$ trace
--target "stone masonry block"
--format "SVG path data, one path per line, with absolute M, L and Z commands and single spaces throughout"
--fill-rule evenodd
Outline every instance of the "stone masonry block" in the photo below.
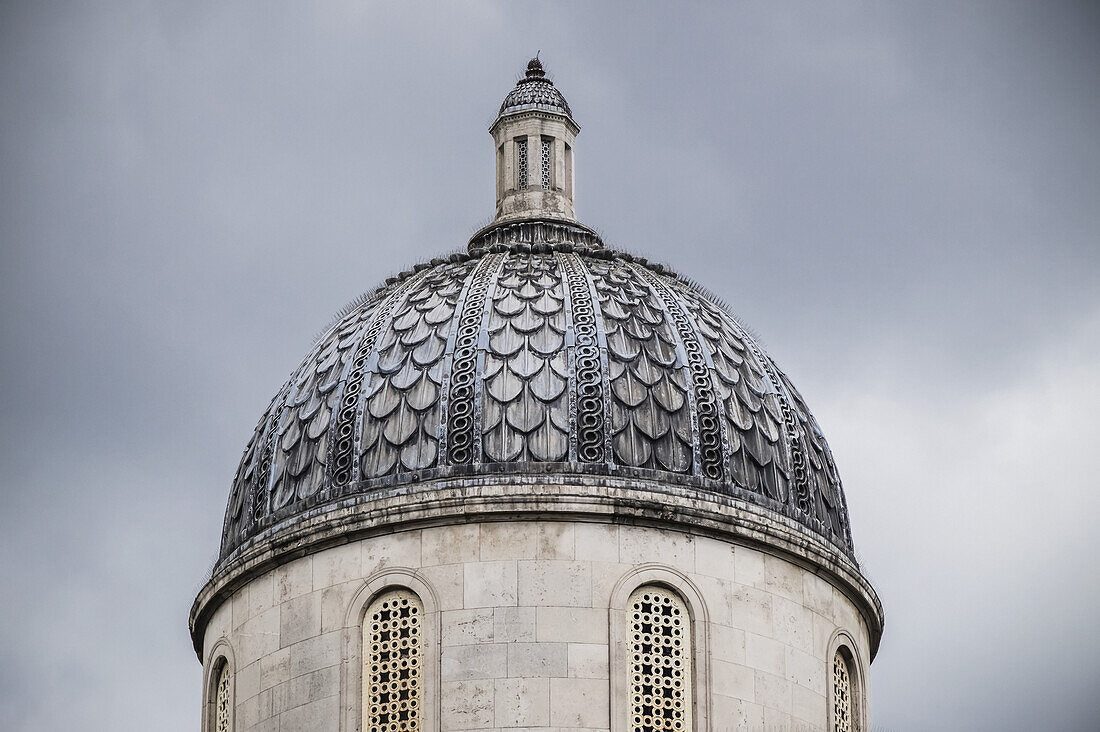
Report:
M 339 688 L 339 667 L 334 665 L 290 679 L 286 700 L 287 709 L 292 709 L 300 705 L 306 704 L 338 694 Z
M 233 619 L 234 628 L 238 627 L 251 617 L 250 609 L 249 596 L 248 592 L 237 592 L 227 604 L 232 608 L 231 615 Z
M 766 589 L 766 584 L 764 562 L 764 554 L 756 550 L 740 546 L 734 546 L 734 577 L 737 583 L 759 589 Z
M 826 681 L 827 665 L 824 660 L 816 656 L 788 646 L 785 650 L 786 660 L 786 677 L 790 682 L 799 684 L 823 695 L 826 693 Z
M 626 570 L 623 565 L 616 563 L 590 561 L 591 573 L 592 597 L 591 607 L 609 608 L 611 596 Z
M 213 646 L 220 638 L 229 636 L 234 627 L 232 612 L 233 601 L 227 601 L 217 608 L 212 615 L 203 635 L 203 658 L 208 658 Z
M 713 660 L 711 666 L 711 681 L 714 693 L 751 702 L 755 701 L 755 671 L 751 667 L 728 663 L 723 661 Z
M 740 699 L 715 694 L 711 714 L 715 721 L 714 729 L 723 732 L 756 732 L 760 731 L 773 732 L 772 728 L 764 725 L 764 708 L 757 704 Z M 786 728 L 779 728 L 775 732 L 787 732 Z
M 368 577 L 387 567 L 401 567 L 416 568 L 422 565 L 421 558 L 422 539 L 420 531 L 410 531 L 374 537 L 360 542 L 363 576 Z
M 463 681 L 475 679 L 488 679 L 506 676 L 508 654 L 506 645 L 500 644 L 479 644 L 464 646 L 449 646 L 441 649 L 441 678 L 445 681 Z
M 351 600 L 362 587 L 362 580 L 354 580 L 324 588 L 321 592 L 321 631 L 325 633 L 343 628 L 346 622 Z
M 553 642 L 606 644 L 608 640 L 608 611 L 604 609 L 565 607 L 537 607 L 536 612 L 536 641 L 541 642 Z
M 549 724 L 549 698 L 548 679 L 541 678 L 496 679 L 495 684 L 495 726 L 499 728 L 545 726 Z
M 735 584 L 733 588 L 731 599 L 732 607 L 733 625 L 746 631 L 769 637 L 774 636 L 773 607 L 775 596 L 763 590 L 740 584 Z
M 436 527 L 421 531 L 422 541 L 422 566 L 426 566 L 478 561 L 480 553 L 479 524 L 460 524 L 459 525 Z
M 497 642 L 534 642 L 536 638 L 536 609 L 532 607 L 499 607 L 494 610 L 494 636 Z
M 609 647 L 604 644 L 593 644 L 571 643 L 568 647 L 568 677 L 575 678 L 609 679 Z
M 288 732 L 292 729 L 296 732 L 330 732 L 339 728 L 339 696 L 330 696 L 291 708 L 280 715 L 280 732 Z
M 574 527 L 573 523 L 554 522 L 552 523 L 540 523 L 537 527 L 537 558 L 542 559 L 567 560 L 574 560 Z
M 862 620 L 859 615 L 854 606 L 839 590 L 833 588 L 834 602 L 834 613 L 833 617 L 836 625 L 851 632 L 854 636 L 859 635 L 857 632 L 862 626 Z
M 264 690 L 258 694 L 238 704 L 236 708 L 236 723 L 244 729 L 249 729 L 257 725 L 262 721 L 272 716 L 272 695 L 271 690 Z
M 574 535 L 575 557 L 584 560 L 600 562 L 619 562 L 619 549 L 618 526 L 607 524 L 576 522 L 574 526 Z
M 236 661 L 241 668 L 277 650 L 280 646 L 280 609 L 275 607 L 247 620 L 236 633 L 237 640 L 236 649 L 237 657 Z
M 491 729 L 494 725 L 494 681 L 490 679 L 468 681 L 446 682 L 441 683 L 441 730 Z
M 825 696 L 795 683 L 792 687 L 792 716 L 797 720 L 814 724 L 826 719 L 827 704 Z
M 303 640 L 290 646 L 290 674 L 292 678 L 331 666 L 338 665 L 341 659 L 342 632 L 334 631 Z
M 710 628 L 710 645 L 712 656 L 717 659 L 740 664 L 746 664 L 746 632 L 740 629 L 711 622 Z
M 273 573 L 274 591 L 274 599 L 275 603 L 281 603 L 312 591 L 312 556 L 307 556 L 292 561 L 275 569 Z
M 255 616 L 273 607 L 275 603 L 274 596 L 274 572 L 268 572 L 254 580 L 248 585 L 249 616 Z
M 480 535 L 480 560 L 485 561 L 502 560 L 535 559 L 537 554 L 538 534 L 537 524 L 529 522 L 490 522 L 482 525 Z
M 834 606 L 833 588 L 830 583 L 818 576 L 804 571 L 803 576 L 803 601 L 806 607 L 827 618 L 832 618 L 834 614 Z
M 756 703 L 766 707 L 782 710 L 790 709 L 792 684 L 786 678 L 762 671 L 757 670 L 755 676 L 755 685 Z
M 518 596 L 517 565 L 514 561 L 477 562 L 464 565 L 464 607 L 468 608 L 516 605 Z
M 786 644 L 808 653 L 813 653 L 813 613 L 802 604 L 776 596 L 773 600 L 773 605 L 775 636 L 783 639 Z
M 494 620 L 494 610 L 490 608 L 475 608 L 477 609 L 445 611 L 442 615 L 442 645 L 451 646 L 493 642 L 495 629 Z
M 314 556 L 313 567 L 313 589 L 318 590 L 353 580 L 359 580 L 362 576 L 362 549 L 358 542 L 331 548 Z
M 559 605 L 567 605 L 587 607 L 591 604 L 591 566 L 585 562 L 576 562 L 545 560 L 519 561 L 519 604 L 536 606 Z
M 635 527 L 628 531 L 620 531 L 620 562 L 636 564 L 650 562 L 659 562 L 676 568 L 686 573 L 692 573 L 695 569 L 694 540 L 692 536 L 677 532 Z
M 787 647 L 782 641 L 752 633 L 745 633 L 745 664 L 750 667 L 783 677 L 786 675 L 786 651 Z
M 319 635 L 321 631 L 321 592 L 312 592 L 284 602 L 278 608 L 280 615 L 280 646 L 284 647 L 313 636 Z
M 607 728 L 610 722 L 609 684 L 604 680 L 572 678 L 567 679 L 553 678 L 550 682 L 550 725 L 561 728 Z
M 803 602 L 803 580 L 804 570 L 780 558 L 770 555 L 764 555 L 765 581 L 766 589 L 770 592 L 800 604 Z
M 268 689 L 289 680 L 291 676 L 290 648 L 283 648 L 260 659 L 260 690 Z
M 764 729 L 769 730 L 791 730 L 791 717 L 789 713 L 770 708 L 763 709 L 764 717 Z
M 239 668 L 235 675 L 235 689 L 236 701 L 238 704 L 258 694 L 260 690 L 260 661 L 257 660 L 249 665 Z
M 731 621 L 733 612 L 733 584 L 731 580 L 705 575 L 693 575 L 692 577 L 704 600 L 711 621 L 729 625 Z
M 565 677 L 568 672 L 567 643 L 509 643 L 507 647 L 507 676 L 511 678 L 546 677 Z
M 463 579 L 464 569 L 462 564 L 447 564 L 421 568 L 419 572 L 432 587 L 435 591 L 440 610 L 462 609 L 463 605 Z
M 820 659 L 825 659 L 828 649 L 828 645 L 835 627 L 831 619 L 824 618 L 814 612 L 813 617 L 813 655 Z
M 730 580 L 734 579 L 734 548 L 731 544 L 706 537 L 696 537 L 695 542 L 695 573 Z

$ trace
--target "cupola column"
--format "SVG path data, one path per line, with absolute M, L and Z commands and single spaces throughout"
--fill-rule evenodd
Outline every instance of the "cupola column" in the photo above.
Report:
M 538 58 L 530 60 L 524 76 L 505 100 L 490 132 L 494 139 L 497 189 L 495 215 L 496 221 L 530 218 L 554 218 L 574 220 L 573 183 L 573 148 L 579 129 L 564 98 L 546 75 Z

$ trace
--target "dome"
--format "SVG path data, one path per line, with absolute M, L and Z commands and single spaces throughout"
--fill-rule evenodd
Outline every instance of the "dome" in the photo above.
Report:
M 756 707 L 757 728 L 768 715 L 822 729 L 866 722 L 865 673 L 883 634 L 883 607 L 855 560 L 845 499 L 829 447 L 799 392 L 752 335 L 714 295 L 666 267 L 609 247 L 574 215 L 578 127 L 536 57 L 489 129 L 495 163 L 496 208 L 492 221 L 453 254 L 417 264 L 353 301 L 324 329 L 260 417 L 232 482 L 218 560 L 192 605 L 188 626 L 203 667 L 205 725 L 246 729 L 533 729 L 553 722 L 591 730 L 647 726 L 709 729 L 729 717 L 730 703 Z M 772 653 L 746 655 L 721 639 L 749 636 L 798 660 L 799 693 L 776 694 L 769 684 L 732 692 L 712 669 L 735 664 L 752 678 L 773 670 Z M 655 693 L 663 697 L 660 713 L 644 706 Z
M 497 116 L 533 109 L 558 113 L 572 118 L 571 110 L 564 97 L 545 74 L 541 62 L 535 57 L 528 64 L 525 76 L 517 82 L 516 87 L 505 97 Z
M 822 432 L 793 384 L 747 331 L 712 295 L 666 268 L 603 246 L 597 234 L 579 224 L 548 220 L 491 225 L 476 235 L 464 252 L 416 266 L 356 301 L 321 335 L 262 416 L 240 463 L 227 510 L 221 550 L 223 560 L 264 529 L 307 513 L 320 504 L 400 486 L 412 492 L 438 478 L 546 474 L 632 479 L 658 491 L 687 486 L 716 498 L 755 503 L 800 524 L 850 556 L 852 545 L 841 482 Z

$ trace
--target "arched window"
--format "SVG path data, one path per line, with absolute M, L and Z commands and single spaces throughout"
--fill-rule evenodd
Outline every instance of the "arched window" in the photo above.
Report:
M 854 732 L 857 728 L 855 721 L 855 714 L 854 689 L 851 668 L 845 654 L 845 647 L 837 648 L 833 658 L 832 677 L 832 732 Z
M 528 137 L 515 138 L 516 156 L 516 167 L 517 175 L 516 188 L 522 190 L 528 188 Z
M 631 729 L 635 732 L 689 732 L 692 727 L 692 664 L 691 621 L 686 605 L 680 597 L 672 591 L 658 585 L 642 585 L 631 594 L 627 605 L 631 650 L 631 695 Z
M 541 175 L 540 179 L 541 187 L 546 190 L 551 190 L 553 181 L 553 138 L 547 137 L 541 137 Z
M 208 728 L 213 732 L 232 732 L 233 726 L 232 670 L 227 659 L 223 656 L 214 665 L 215 670 L 211 678 L 213 683 L 209 699 L 213 702 L 210 706 Z
M 424 637 L 423 626 L 424 608 L 418 596 L 407 589 L 387 591 L 373 601 L 364 616 L 363 629 L 363 669 L 362 678 L 363 732 L 414 732 L 422 728 L 422 670 Z

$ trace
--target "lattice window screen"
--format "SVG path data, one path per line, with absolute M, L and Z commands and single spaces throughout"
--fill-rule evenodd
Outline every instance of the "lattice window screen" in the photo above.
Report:
M 363 627 L 363 702 L 363 732 L 383 732 L 416 731 L 421 728 L 421 714 L 423 638 L 422 626 L 423 607 L 416 595 L 406 590 L 397 590 L 381 596 L 368 608 Z
M 653 732 L 666 731 L 687 732 L 691 731 L 692 695 L 691 664 L 692 660 L 690 619 L 684 602 L 671 591 L 655 586 L 643 586 L 631 595 L 628 606 L 631 630 L 631 683 L 632 729 L 636 732 Z
M 851 677 L 847 661 L 839 649 L 834 656 L 833 663 L 833 731 L 838 732 L 851 732 L 855 729 L 852 720 L 852 692 Z
M 518 161 L 517 170 L 517 188 L 523 189 L 528 187 L 528 138 L 520 138 L 516 140 Z
M 550 138 L 541 138 L 541 185 L 543 189 L 550 190 L 552 183 L 552 154 L 553 140 Z
M 232 676 L 228 663 L 223 661 L 219 674 L 216 688 L 215 707 L 215 723 L 214 728 L 215 732 L 231 732 L 232 728 L 231 688 Z

